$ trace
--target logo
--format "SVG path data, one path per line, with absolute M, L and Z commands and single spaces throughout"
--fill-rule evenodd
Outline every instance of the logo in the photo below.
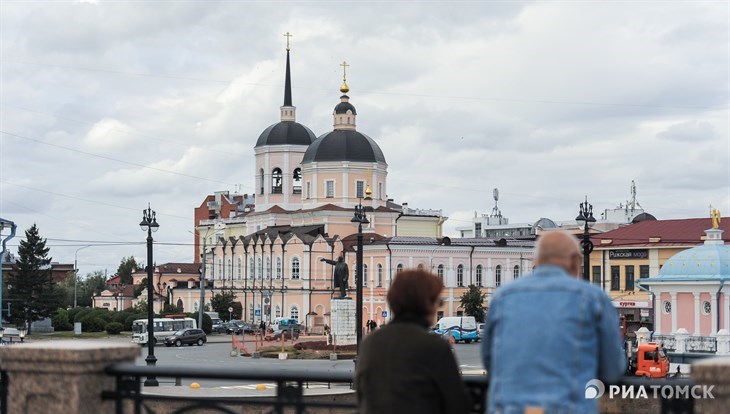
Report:
M 591 379 L 586 383 L 585 388 L 585 399 L 596 399 L 600 398 L 604 395 L 605 391 L 605 387 L 603 382 L 597 379 Z

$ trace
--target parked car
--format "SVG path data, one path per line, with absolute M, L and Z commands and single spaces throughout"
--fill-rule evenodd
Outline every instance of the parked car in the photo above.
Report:
M 226 324 L 219 319 L 214 319 L 216 320 L 213 320 L 212 328 L 212 332 L 219 333 L 226 333 Z
M 200 346 L 207 342 L 207 337 L 202 329 L 186 328 L 188 329 L 180 329 L 172 335 L 165 337 L 164 342 L 167 347 L 171 347 L 173 345 L 179 347 L 185 344 L 191 345 L 196 344 Z
M 229 322 L 225 324 L 225 332 L 228 334 L 234 334 L 239 335 L 244 331 L 243 327 L 234 322 Z
M 285 340 L 291 340 L 293 335 L 293 339 L 298 339 L 300 331 L 298 330 L 285 329 L 283 330 L 276 330 L 266 335 L 264 339 L 271 341 L 280 341 L 283 334 Z
M 478 323 L 477 326 L 477 332 L 478 336 L 477 341 L 478 341 L 483 338 L 483 329 L 485 324 L 483 323 Z

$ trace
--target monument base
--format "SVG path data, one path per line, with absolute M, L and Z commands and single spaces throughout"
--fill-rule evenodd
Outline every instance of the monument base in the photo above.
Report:
M 331 329 L 332 341 L 336 346 L 348 345 L 352 345 L 356 343 L 356 316 L 355 301 L 349 298 L 339 298 L 331 300 L 330 306 L 331 320 Z

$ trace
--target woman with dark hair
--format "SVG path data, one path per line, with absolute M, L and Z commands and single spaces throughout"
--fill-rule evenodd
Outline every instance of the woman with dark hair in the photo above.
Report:
M 461 379 L 455 359 L 448 343 L 436 335 L 427 332 L 435 323 L 436 310 L 441 306 L 440 294 L 444 286 L 437 276 L 422 270 L 405 270 L 397 274 L 386 298 L 395 319 L 370 335 L 363 341 L 356 368 L 356 388 L 361 414 L 416 413 L 420 414 L 439 413 L 455 414 L 468 413 L 471 407 L 471 400 Z

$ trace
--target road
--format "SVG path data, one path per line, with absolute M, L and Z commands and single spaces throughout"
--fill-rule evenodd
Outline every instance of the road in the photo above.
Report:
M 255 359 L 248 357 L 230 357 L 231 342 L 213 342 L 225 339 L 216 335 L 211 337 L 211 341 L 202 347 L 194 346 L 173 347 L 169 348 L 159 345 L 154 348 L 158 366 L 198 368 L 254 368 L 259 367 L 268 369 L 295 370 L 299 371 L 318 370 L 337 372 L 352 372 L 354 368 L 353 360 L 282 360 L 266 358 Z M 455 354 L 461 370 L 465 373 L 476 373 L 482 370 L 479 352 L 480 344 L 455 344 Z M 223 380 L 211 380 L 185 379 L 182 385 L 188 385 L 192 382 L 198 382 L 204 387 L 216 387 L 245 385 L 254 383 L 244 381 L 234 382 Z M 136 361 L 136 365 L 146 365 L 147 348 L 145 347 Z M 161 385 L 174 385 L 174 379 L 160 379 Z

